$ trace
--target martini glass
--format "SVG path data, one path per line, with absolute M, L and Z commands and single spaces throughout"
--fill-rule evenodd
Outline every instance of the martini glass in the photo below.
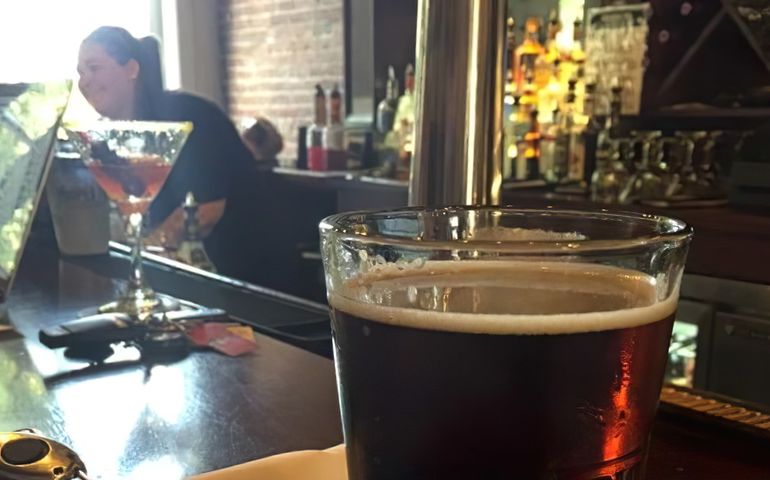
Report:
M 155 314 L 178 309 L 178 303 L 171 298 L 159 295 L 147 284 L 143 270 L 141 258 L 144 216 L 152 202 L 164 184 L 192 128 L 191 122 L 98 121 L 83 127 L 70 128 L 71 137 L 80 149 L 84 162 L 108 197 L 116 206 L 126 226 L 126 236 L 132 243 L 130 274 L 126 288 L 117 300 L 99 307 L 100 313 L 115 312 L 126 313 L 140 322 L 148 320 Z

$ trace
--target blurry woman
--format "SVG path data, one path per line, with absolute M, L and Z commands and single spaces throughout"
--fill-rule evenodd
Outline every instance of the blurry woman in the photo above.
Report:
M 173 247 L 180 239 L 183 221 L 180 208 L 188 191 L 192 192 L 200 205 L 199 220 L 204 233 L 207 252 L 221 273 L 247 280 L 269 283 L 269 279 L 253 275 L 261 269 L 259 263 L 270 253 L 261 251 L 257 244 L 259 233 L 252 226 L 263 219 L 255 218 L 253 207 L 256 201 L 254 190 L 258 188 L 256 162 L 241 140 L 233 124 L 219 107 L 211 102 L 189 93 L 162 90 L 158 41 L 151 37 L 137 39 L 121 27 L 105 26 L 97 29 L 83 40 L 78 57 L 79 88 L 85 98 L 100 115 L 115 120 L 192 121 L 193 130 L 166 182 L 148 211 L 150 225 L 159 231 L 167 244 Z

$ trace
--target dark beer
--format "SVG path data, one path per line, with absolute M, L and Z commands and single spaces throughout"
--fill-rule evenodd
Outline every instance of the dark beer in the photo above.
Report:
M 487 261 L 465 262 L 430 262 L 416 269 L 385 268 L 356 277 L 330 296 L 340 392 L 350 480 L 469 479 L 552 479 L 633 478 L 657 405 L 676 302 L 676 292 L 661 300 L 655 280 L 639 272 L 584 264 Z

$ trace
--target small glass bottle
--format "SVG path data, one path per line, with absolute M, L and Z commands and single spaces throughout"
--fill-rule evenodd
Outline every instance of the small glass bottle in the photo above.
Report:
M 316 90 L 314 101 L 314 122 L 307 130 L 307 163 L 308 169 L 318 171 L 327 169 L 327 165 L 325 153 L 323 145 L 323 134 L 326 123 L 326 97 L 322 85 L 318 84 L 315 86 Z
M 323 131 L 323 147 L 326 160 L 326 166 L 328 170 L 343 170 L 347 169 L 347 157 L 344 139 L 344 127 L 342 122 L 341 103 L 341 94 L 336 83 L 330 95 L 330 119 L 329 123 Z
M 399 92 L 398 81 L 395 75 L 395 71 L 393 66 L 388 66 L 388 78 L 386 86 L 386 96 L 379 104 L 377 110 L 377 129 L 381 134 L 386 134 L 393 129 Z

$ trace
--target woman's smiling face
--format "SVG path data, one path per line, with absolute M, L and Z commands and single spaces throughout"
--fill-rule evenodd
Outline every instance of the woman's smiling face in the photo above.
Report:
M 133 109 L 136 92 L 136 83 L 139 72 L 139 65 L 136 60 L 130 59 L 123 65 L 117 62 L 101 45 L 91 42 L 85 42 L 80 46 L 77 69 L 79 76 L 78 87 L 85 98 L 99 114 L 112 119 L 130 119 L 133 114 Z

